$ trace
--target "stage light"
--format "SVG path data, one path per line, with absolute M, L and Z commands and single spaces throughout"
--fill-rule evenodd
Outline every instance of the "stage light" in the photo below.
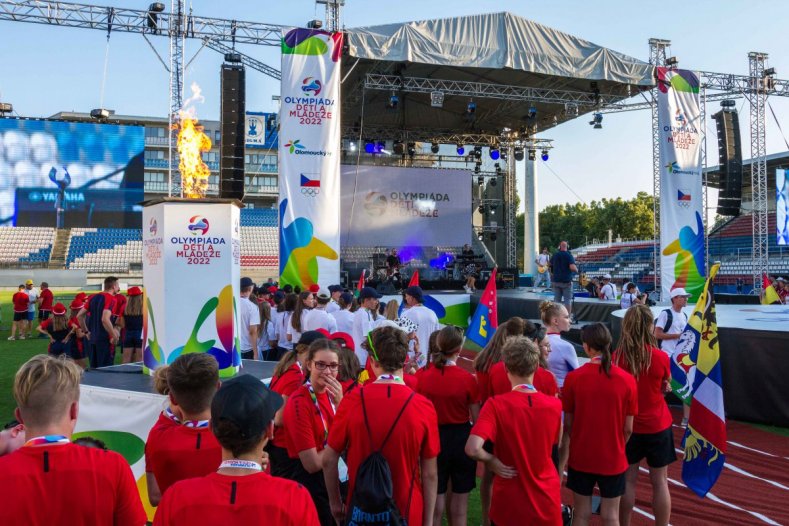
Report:
M 4 115 L 8 113 L 12 113 L 13 111 L 13 105 L 10 103 L 6 103 L 0 102 L 0 115 Z
M 355 152 L 357 150 L 357 146 L 355 142 L 351 141 L 349 144 L 350 150 L 351 152 Z
M 444 93 L 441 91 L 432 91 L 431 94 L 431 106 L 439 108 L 443 107 L 444 97 Z
M 365 144 L 365 152 L 369 154 L 374 154 L 376 149 L 375 144 L 374 142 L 370 141 L 366 141 Z
M 774 67 L 770 67 L 770 68 L 765 69 L 762 74 L 763 77 L 767 77 L 774 76 L 776 73 L 776 71 Z
M 399 97 L 393 92 L 389 99 L 386 107 L 391 110 L 395 110 L 398 108 L 399 102 Z
M 159 2 L 154 2 L 149 5 L 147 16 L 147 27 L 155 32 L 158 30 L 158 14 L 164 11 L 165 7 L 163 3 Z
M 478 160 L 480 160 L 482 156 L 482 147 L 480 146 L 474 146 L 473 153 L 474 157 Z
M 494 160 L 498 160 L 500 157 L 500 152 L 498 148 L 491 147 L 489 154 L 491 159 Z
M 536 159 L 536 150 L 531 149 L 529 150 L 528 151 L 528 160 L 531 161 L 535 161 Z
M 481 163 L 476 163 L 475 165 L 474 172 L 475 174 L 479 174 L 481 169 Z
M 544 161 L 548 161 L 549 159 L 549 155 L 548 150 L 542 150 L 541 159 Z
M 466 113 L 467 115 L 471 115 L 475 114 L 476 108 L 476 103 L 471 100 L 470 100 L 467 105 Z
M 90 115 L 92 119 L 99 120 L 104 120 L 108 119 L 111 114 L 115 113 L 110 110 L 101 108 L 91 110 Z
M 484 185 L 484 176 L 480 176 L 482 175 L 478 176 L 477 181 L 478 186 L 480 186 L 480 187 Z
M 405 152 L 405 146 L 403 142 L 398 140 L 393 142 L 393 153 L 397 155 L 403 155 Z
M 593 118 L 594 119 L 588 123 L 593 126 L 594 129 L 602 129 L 602 124 L 603 117 L 602 113 L 597 112 L 599 113 L 594 113 Z
M 431 152 L 434 154 L 438 154 L 439 150 L 439 144 L 435 142 L 434 141 L 431 145 Z
M 490 209 L 490 213 L 491 215 L 495 215 L 496 211 L 496 205 L 492 205 Z
M 464 155 L 465 151 L 464 146 L 460 144 L 458 144 L 456 149 L 457 155 L 461 156 Z
M 407 152 L 409 156 L 409 157 L 413 158 L 415 156 L 416 152 L 415 143 L 411 142 L 407 143 Z
M 672 56 L 667 58 L 666 57 L 665 65 L 671 68 L 678 66 L 678 59 L 676 56 Z
M 528 110 L 527 118 L 532 120 L 536 118 L 537 114 L 537 110 L 535 106 L 530 106 Z
M 484 213 L 485 210 L 483 205 L 479 205 L 478 207 L 478 211 L 480 214 Z
M 314 19 L 307 22 L 306 27 L 310 29 L 321 29 L 323 26 L 323 22 L 318 19 Z
M 495 232 L 491 232 L 490 235 L 490 240 L 492 241 L 496 241 L 497 237 L 497 234 Z
M 375 148 L 375 153 L 379 154 L 381 153 L 385 153 L 386 143 L 385 141 L 378 141 Z
M 524 159 L 524 151 L 523 147 L 515 147 L 514 150 L 514 157 L 516 161 L 523 161 Z
M 497 179 L 495 178 L 491 178 L 490 185 L 494 187 L 497 185 Z
M 477 236 L 477 239 L 482 242 L 484 237 L 482 232 L 479 232 Z

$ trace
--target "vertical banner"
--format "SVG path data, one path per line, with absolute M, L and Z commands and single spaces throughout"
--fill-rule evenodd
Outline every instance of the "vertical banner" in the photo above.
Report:
M 340 154 L 341 142 L 340 119 L 340 57 L 342 49 L 342 34 L 310 29 L 284 29 L 282 41 L 282 65 L 279 154 L 279 225 L 280 229 L 279 252 L 280 283 L 306 288 L 314 284 L 324 287 L 339 282 L 340 222 Z
M 661 298 L 668 299 L 672 289 L 680 287 L 685 288 L 693 301 L 697 300 L 705 285 L 705 248 L 703 220 L 701 145 L 705 125 L 701 120 L 699 98 L 699 76 L 695 72 L 657 67 L 656 71 L 659 91 L 657 100 L 658 106 L 660 137 L 661 195 L 660 202 Z

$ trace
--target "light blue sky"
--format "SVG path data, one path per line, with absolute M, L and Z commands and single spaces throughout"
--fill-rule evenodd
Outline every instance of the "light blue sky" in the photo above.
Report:
M 348 27 L 490 12 L 508 11 L 646 61 L 648 57 L 648 38 L 657 37 L 672 40 L 671 54 L 679 58 L 681 67 L 747 75 L 749 50 L 770 53 L 769 65 L 776 68 L 779 78 L 789 78 L 789 48 L 786 44 L 786 29 L 789 25 L 789 8 L 784 0 L 717 1 L 705 0 L 646 2 L 559 0 L 551 2 L 522 1 L 400 0 L 393 2 L 346 0 L 343 22 Z M 13 103 L 18 115 L 33 117 L 48 116 L 62 110 L 88 111 L 99 106 L 106 37 L 105 32 L 0 21 L 0 100 Z M 544 136 L 555 140 L 549 165 L 585 201 L 607 197 L 632 197 L 639 191 L 652 191 L 649 111 L 605 115 L 602 130 L 593 130 L 585 117 L 550 130 Z M 111 36 L 104 106 L 126 115 L 166 116 L 168 104 L 168 75 L 140 35 L 118 33 Z M 309 0 L 242 0 L 224 1 L 195 0 L 192 5 L 196 15 L 302 26 L 309 18 L 323 18 L 324 11 Z M 205 48 L 187 70 L 187 85 L 193 81 L 201 85 L 207 102 L 197 110 L 202 118 L 218 119 L 219 67 L 223 57 Z M 247 110 L 271 111 L 276 108 L 270 99 L 279 90 L 278 82 L 252 70 L 247 73 Z M 579 200 L 547 168 L 540 167 L 538 192 L 540 205 Z M 768 154 L 788 149 L 768 108 L 767 132 Z M 279 68 L 279 48 L 240 46 L 241 51 Z M 789 99 L 776 97 L 769 99 L 785 133 L 789 134 Z M 750 157 L 747 103 L 739 103 L 742 114 L 743 157 Z M 149 0 L 116 2 L 96 1 L 100 4 L 146 9 Z M 707 120 L 707 131 L 712 134 L 710 165 L 717 164 L 714 122 Z M 155 46 L 166 58 L 167 40 L 152 37 Z M 200 45 L 195 41 L 187 41 L 187 58 L 191 58 Z

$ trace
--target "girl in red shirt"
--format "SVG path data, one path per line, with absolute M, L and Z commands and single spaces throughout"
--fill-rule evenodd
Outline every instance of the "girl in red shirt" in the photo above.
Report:
M 290 396 L 284 409 L 283 419 L 287 436 L 287 447 L 290 458 L 297 461 L 295 470 L 289 478 L 306 487 L 312 496 L 322 526 L 334 526 L 334 520 L 332 516 L 322 468 L 323 453 L 336 410 L 343 397 L 343 389 L 337 377 L 340 366 L 339 348 L 335 342 L 327 339 L 319 339 L 309 346 L 304 364 L 307 381 Z
M 452 493 L 448 513 L 451 525 L 467 524 L 468 493 L 475 488 L 476 463 L 465 454 L 464 448 L 471 430 L 470 418 L 476 422 L 479 412 L 479 396 L 477 382 L 471 374 L 456 365 L 460 354 L 463 337 L 462 332 L 454 326 L 447 326 L 437 332 L 435 344 L 436 351 L 432 353 L 432 366 L 418 372 L 418 392 L 432 402 L 436 410 L 441 448 L 437 461 L 438 467 L 438 482 L 437 497 L 434 516 L 434 524 L 440 525 L 446 504 L 446 496 L 450 480 Z
M 652 503 L 656 526 L 665 526 L 670 522 L 671 502 L 667 479 L 667 466 L 676 460 L 672 427 L 672 418 L 663 395 L 671 391 L 670 380 L 670 367 L 668 355 L 657 348 L 652 331 L 654 322 L 651 310 L 643 305 L 634 305 L 626 312 L 623 322 L 619 348 L 614 356 L 614 363 L 631 373 L 636 379 L 638 390 L 638 412 L 635 416 L 632 435 L 626 444 L 626 454 L 629 465 L 624 496 L 620 505 L 620 523 L 624 526 L 629 526 L 635 501 L 635 492 L 640 462 L 646 457 L 653 492 Z
M 56 303 L 52 310 L 53 317 L 42 321 L 40 325 L 37 327 L 37 331 L 43 335 L 49 337 L 50 341 L 48 348 L 48 353 L 52 356 L 58 356 L 62 354 L 69 354 L 70 347 L 69 340 L 72 330 L 69 326 L 65 306 L 61 303 Z
M 87 369 L 88 363 L 84 348 L 85 342 L 84 343 L 85 334 L 82 330 L 77 317 L 79 311 L 83 305 L 83 300 L 74 298 L 69 307 L 71 311 L 68 324 L 71 331 L 71 335 L 69 339 L 71 343 L 70 355 L 83 369 Z
M 619 516 L 619 501 L 625 490 L 625 476 L 628 466 L 624 445 L 632 432 L 634 416 L 637 412 L 637 390 L 635 380 L 629 373 L 611 363 L 610 347 L 611 336 L 607 328 L 601 323 L 586 325 L 582 330 L 582 340 L 585 353 L 590 357 L 591 361 L 567 375 L 562 390 L 562 400 L 564 411 L 565 439 L 562 443 L 562 448 L 569 446 L 569 454 L 567 487 L 573 491 L 575 509 L 574 524 L 586 526 L 591 516 L 591 503 L 594 486 L 598 486 L 602 497 L 601 515 L 605 524 L 617 524 Z

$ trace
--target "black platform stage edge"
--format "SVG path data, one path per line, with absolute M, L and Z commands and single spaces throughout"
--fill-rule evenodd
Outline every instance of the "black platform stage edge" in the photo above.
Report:
M 727 418 L 782 427 L 789 427 L 789 390 L 786 386 L 786 380 L 789 376 L 789 349 L 786 332 L 754 330 L 742 328 L 724 328 L 718 327 L 719 342 L 724 342 L 720 349 L 725 411 Z M 616 342 L 621 334 L 622 318 L 611 316 L 611 328 Z M 715 295 L 716 303 L 719 295 Z
M 118 365 L 85 371 L 81 385 L 101 387 L 128 391 L 157 394 L 153 388 L 152 377 L 143 373 L 142 363 L 130 364 Z M 238 374 L 249 374 L 261 379 L 266 379 L 271 377 L 277 362 L 270 362 L 250 360 L 242 360 L 242 367 Z
M 528 292 L 519 288 L 519 290 L 498 290 L 498 319 L 500 323 L 512 317 L 517 316 L 528 319 L 540 319 L 540 302 L 553 300 L 553 295 L 546 295 Z M 593 322 L 610 322 L 609 317 L 612 312 L 620 309 L 619 303 L 614 301 L 607 301 L 591 298 L 577 298 L 574 302 L 573 311 L 578 321 Z M 479 291 L 471 296 L 471 313 L 475 310 L 482 293 Z

